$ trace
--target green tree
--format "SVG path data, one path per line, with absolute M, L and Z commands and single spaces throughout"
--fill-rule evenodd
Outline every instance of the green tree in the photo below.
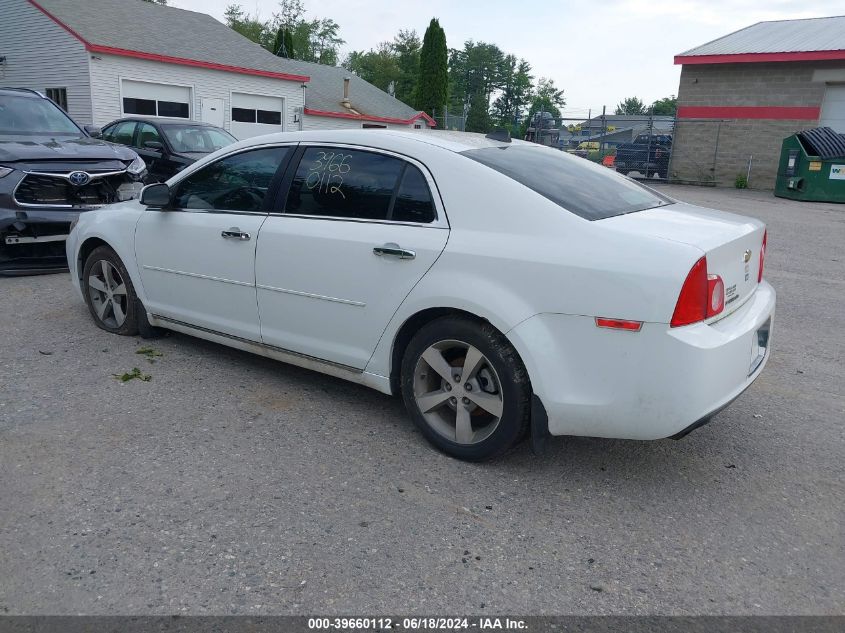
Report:
M 226 23 L 229 27 L 275 54 L 283 41 L 290 57 L 301 60 L 331 65 L 337 65 L 340 46 L 346 42 L 339 36 L 339 26 L 334 20 L 327 18 L 308 20 L 304 18 L 304 11 L 301 0 L 283 0 L 280 4 L 281 12 L 275 14 L 271 20 L 262 20 L 258 14 L 253 16 L 245 11 L 241 5 L 231 3 L 224 12 Z M 280 36 L 280 29 L 284 32 Z
M 484 133 L 489 131 L 491 126 L 491 120 L 489 112 L 489 103 L 487 95 L 480 89 L 471 97 L 465 125 L 465 130 L 469 132 L 480 132 Z
M 651 112 L 655 115 L 660 115 L 675 116 L 677 109 L 677 97 L 674 95 L 656 100 L 651 106 Z
M 529 102 L 533 90 L 532 82 L 531 67 L 529 63 L 523 59 L 518 61 L 514 55 L 506 55 L 499 71 L 500 79 L 500 92 L 492 106 L 492 118 L 497 125 L 511 131 L 512 136 L 518 134 L 518 122 L 522 115 L 522 111 Z
M 233 4 L 227 7 L 224 13 L 226 24 L 232 29 L 249 39 L 261 45 L 272 52 L 276 32 L 267 21 L 262 21 L 258 15 L 253 16 L 246 12 L 241 5 Z
M 415 30 L 401 30 L 394 38 L 392 46 L 396 55 L 396 59 L 399 70 L 399 76 L 395 85 L 395 94 L 396 98 L 406 103 L 412 103 L 416 90 L 420 69 L 420 53 L 422 44 Z
M 641 115 L 646 114 L 646 107 L 642 100 L 637 97 L 629 97 L 620 102 L 616 107 L 615 114 L 620 115 Z
M 415 107 L 420 110 L 437 115 L 446 104 L 448 97 L 449 80 L 448 73 L 448 52 L 445 33 L 437 19 L 433 18 L 425 32 L 422 47 L 420 51 L 420 60 L 419 77 L 415 97 Z
M 553 80 L 541 77 L 538 81 L 531 99 L 531 104 L 521 130 L 521 135 L 524 136 L 535 114 L 539 112 L 550 112 L 553 117 L 560 117 L 561 113 L 560 109 L 565 105 L 566 101 L 562 89 L 558 89 L 555 85 Z
M 349 53 L 343 62 L 343 66 L 365 80 L 383 90 L 387 91 L 391 82 L 398 82 L 401 73 L 397 57 L 391 43 L 383 41 L 376 50 L 364 51 L 353 51 Z
M 285 26 L 283 25 L 278 28 L 274 42 L 272 51 L 276 56 L 286 58 L 295 58 L 295 54 L 293 48 L 293 39 L 292 32 Z

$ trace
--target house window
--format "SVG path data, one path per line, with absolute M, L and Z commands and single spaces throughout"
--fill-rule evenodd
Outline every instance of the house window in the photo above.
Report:
M 280 126 L 282 122 L 281 112 L 257 109 L 232 107 L 232 120 L 238 122 L 266 124 Z
M 363 123 L 362 125 L 363 129 L 386 129 L 387 125 L 374 124 L 368 123 Z
M 46 88 L 46 96 L 58 105 L 66 112 L 68 111 L 67 96 L 67 88 Z
M 123 102 L 123 109 L 125 114 L 132 114 L 150 116 L 157 116 L 173 118 L 189 118 L 189 104 L 180 102 L 162 101 L 151 99 L 124 97 Z
M 422 126 L 419 124 L 415 124 L 414 127 L 414 129 L 422 129 Z

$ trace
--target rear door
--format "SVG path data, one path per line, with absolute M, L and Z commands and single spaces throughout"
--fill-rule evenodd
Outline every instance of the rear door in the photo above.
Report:
M 364 369 L 393 313 L 442 252 L 448 237 L 448 226 L 431 177 L 423 165 L 386 152 L 338 146 L 311 146 L 301 148 L 291 167 L 289 192 L 284 206 L 271 213 L 260 232 L 256 256 L 256 280 L 262 339 L 265 344 L 358 369 Z

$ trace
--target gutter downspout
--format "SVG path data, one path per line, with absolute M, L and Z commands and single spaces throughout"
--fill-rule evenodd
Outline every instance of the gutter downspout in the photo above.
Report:
M 302 93 L 303 101 L 302 112 L 300 117 L 299 126 L 299 131 L 304 131 L 304 121 L 306 105 L 306 84 L 302 82 L 301 88 L 302 86 Z

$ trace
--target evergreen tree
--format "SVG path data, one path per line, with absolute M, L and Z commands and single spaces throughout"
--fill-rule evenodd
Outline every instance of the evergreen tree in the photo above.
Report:
M 433 18 L 425 32 L 420 57 L 419 79 L 416 92 L 415 107 L 430 114 L 442 114 L 442 110 L 447 102 L 448 94 L 448 52 L 445 33 L 437 19 Z

